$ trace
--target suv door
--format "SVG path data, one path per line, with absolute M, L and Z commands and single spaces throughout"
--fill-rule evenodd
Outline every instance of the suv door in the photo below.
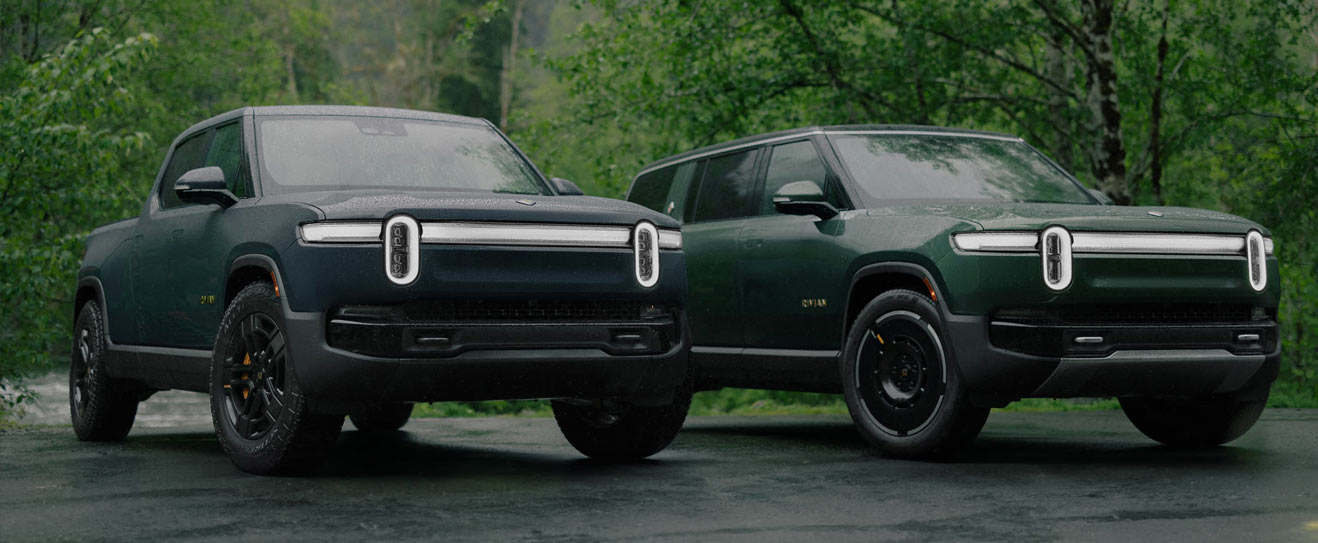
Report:
M 694 195 L 694 200 L 687 199 L 689 219 L 683 226 L 684 248 L 688 270 L 689 308 L 693 324 L 693 346 L 740 349 L 743 343 L 740 297 L 737 281 L 737 250 L 741 228 L 753 210 L 756 166 L 759 148 L 722 155 L 705 160 L 695 171 L 698 181 L 693 182 L 689 192 Z
M 247 192 L 247 185 L 242 174 L 242 142 L 240 122 L 236 121 L 196 135 L 180 143 L 173 153 L 148 210 L 139 221 L 134 268 L 134 290 L 143 294 L 137 297 L 143 345 L 210 350 L 212 347 L 222 303 L 222 283 L 228 270 L 222 269 L 227 251 L 216 237 L 225 210 L 216 204 L 200 205 L 181 202 L 173 190 L 176 180 L 189 170 L 205 166 L 217 166 L 224 170 L 231 191 Z
M 785 184 L 801 181 L 816 183 L 834 207 L 845 208 L 844 200 L 813 140 L 803 139 L 774 145 L 766 149 L 764 183 L 758 193 L 754 217 L 747 219 L 740 233 L 739 263 L 742 314 L 738 320 L 744 323 L 746 355 L 770 356 L 789 353 L 765 353 L 757 349 L 818 351 L 815 357 L 831 360 L 838 349 L 839 331 L 836 324 L 845 308 L 845 264 L 838 257 L 835 242 L 845 225 L 840 215 L 827 220 L 818 217 L 780 214 L 774 209 L 772 195 Z M 828 377 L 835 380 L 836 367 L 827 363 Z M 810 358 L 812 353 L 791 353 L 797 358 Z

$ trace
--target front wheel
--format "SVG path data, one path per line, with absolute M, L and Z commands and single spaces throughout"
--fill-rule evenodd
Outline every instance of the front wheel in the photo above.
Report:
M 1146 436 L 1168 446 L 1188 448 L 1201 448 L 1212 447 L 1227 443 L 1243 435 L 1255 424 L 1266 404 L 1266 399 L 1243 399 L 1230 396 L 1182 399 L 1136 398 L 1119 398 L 1121 407 L 1129 420 Z
M 972 406 L 945 343 L 942 323 L 937 309 L 927 297 L 910 290 L 892 290 L 879 295 L 863 308 L 850 331 L 841 359 L 840 368 L 846 402 L 853 421 L 868 442 L 890 456 L 910 458 L 929 458 L 947 455 L 969 444 L 982 428 L 990 410 Z
M 324 459 L 340 433 L 344 416 L 313 414 L 299 388 L 290 355 L 287 350 L 282 309 L 272 285 L 262 282 L 249 285 L 240 291 L 227 308 L 220 325 L 212 358 L 210 374 L 210 407 L 215 430 L 223 449 L 236 466 L 246 472 L 264 475 L 308 470 Z
M 684 422 L 691 403 L 692 389 L 688 382 L 676 390 L 671 404 L 658 406 L 637 406 L 608 400 L 582 404 L 564 401 L 551 401 L 555 420 L 566 439 L 581 453 L 591 458 L 608 461 L 624 461 L 645 458 L 662 450 L 674 439 Z

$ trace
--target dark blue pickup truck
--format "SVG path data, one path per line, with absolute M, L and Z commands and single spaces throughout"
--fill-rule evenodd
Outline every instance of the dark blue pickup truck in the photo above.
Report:
M 616 459 L 645 457 L 664 448 L 678 432 L 689 406 L 685 268 L 679 224 L 668 216 L 625 202 L 587 196 L 567 180 L 547 179 L 504 135 L 484 120 L 408 110 L 329 106 L 245 107 L 196 124 L 176 138 L 139 217 L 104 226 L 91 233 L 78 277 L 70 387 L 74 430 L 84 440 L 122 440 L 132 426 L 138 402 L 163 389 L 209 392 L 215 432 L 237 467 L 258 474 L 306 469 L 325 456 L 348 414 L 359 430 L 396 430 L 405 423 L 414 402 L 550 397 L 556 419 L 569 442 L 587 456 Z

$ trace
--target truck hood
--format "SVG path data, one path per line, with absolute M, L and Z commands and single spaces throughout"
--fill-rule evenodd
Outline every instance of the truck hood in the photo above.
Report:
M 263 203 L 284 201 L 308 205 L 318 209 L 327 220 L 356 219 L 382 219 L 402 212 L 421 220 L 474 221 L 632 225 L 644 219 L 660 227 L 678 228 L 679 224 L 672 218 L 635 204 L 619 200 L 587 196 L 556 196 L 436 191 L 392 191 L 355 190 L 345 191 L 303 192 L 263 197 Z
M 1058 224 L 1075 231 L 1154 232 L 1193 233 L 1243 234 L 1254 228 L 1269 236 L 1269 231 L 1256 223 L 1234 215 L 1208 210 L 1178 207 L 1139 207 L 1005 202 L 935 203 L 916 206 L 898 206 L 874 208 L 866 211 L 869 216 L 899 216 L 922 215 L 949 217 L 976 224 L 985 230 L 1022 231 L 1034 231 Z

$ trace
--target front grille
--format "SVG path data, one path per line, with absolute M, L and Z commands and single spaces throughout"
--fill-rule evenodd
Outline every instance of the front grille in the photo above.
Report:
M 1242 304 L 1124 304 L 1120 305 L 1087 305 L 1067 306 L 1057 309 L 1021 308 L 1007 308 L 996 313 L 994 319 L 1035 324 L 1087 325 L 1104 324 L 1221 324 L 1248 323 L 1258 320 L 1264 320 L 1271 317 L 1266 312 L 1256 316 L 1253 306 Z
M 346 305 L 332 311 L 327 322 L 326 339 L 330 346 L 365 355 L 387 357 L 449 357 L 476 350 L 598 349 L 609 355 L 642 355 L 668 352 L 681 341 L 680 308 L 632 301 L 585 301 L 561 300 L 553 301 L 450 300 L 446 301 L 421 301 L 392 305 Z
M 672 315 L 673 309 L 635 301 L 584 300 L 525 300 L 507 301 L 485 300 L 453 300 L 449 301 L 421 301 L 389 306 L 344 306 L 335 312 L 335 317 L 363 319 L 382 319 L 445 323 L 464 322 L 510 322 L 523 323 L 546 322 L 632 322 Z

